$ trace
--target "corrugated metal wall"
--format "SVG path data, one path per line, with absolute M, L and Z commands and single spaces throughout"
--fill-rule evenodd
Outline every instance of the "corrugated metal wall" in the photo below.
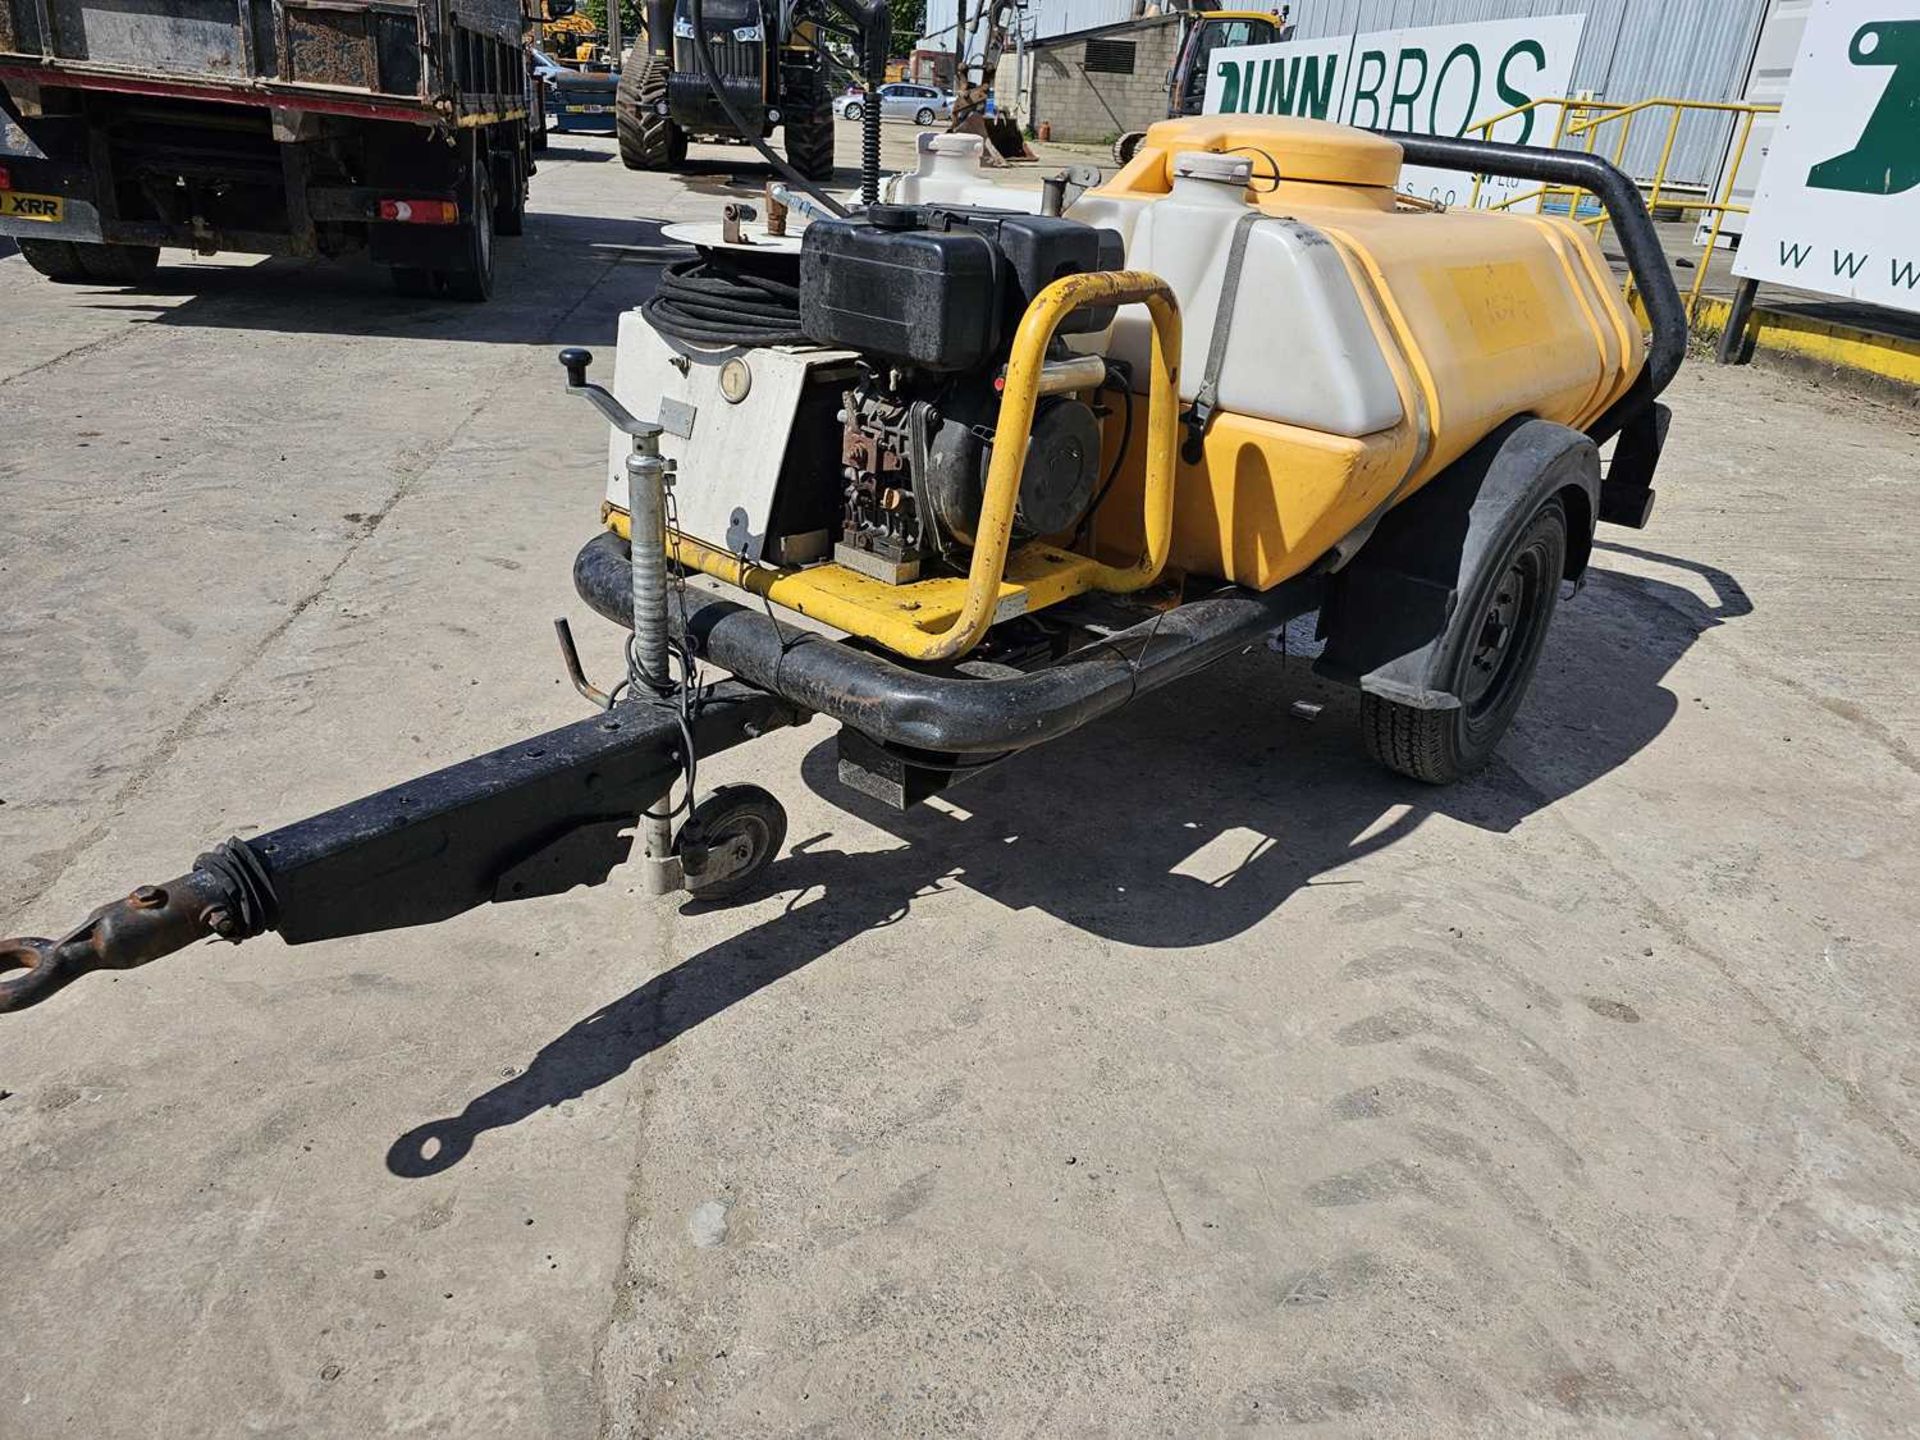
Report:
M 1767 0 L 1289 0 L 1299 38 L 1534 16 L 1584 13 L 1587 18 L 1573 79 L 1574 91 L 1591 91 L 1594 98 L 1626 103 L 1655 96 L 1737 100 Z M 1709 184 L 1723 158 L 1731 121 L 1699 116 L 1682 123 L 1669 176 L 1680 183 Z M 1029 35 L 1058 35 L 1121 21 L 1133 14 L 1133 0 L 1028 0 Z M 1664 138 L 1665 116 L 1647 113 L 1636 121 L 1624 161 L 1631 172 L 1645 175 L 1656 165 Z M 940 48 L 951 48 L 957 0 L 929 0 L 926 32 Z M 1602 127 L 1600 144 L 1611 155 L 1616 127 Z
M 1572 79 L 1575 93 L 1591 91 L 1592 98 L 1624 103 L 1660 96 L 1722 101 L 1738 99 L 1766 0 L 1292 0 L 1298 38 L 1536 16 L 1585 13 L 1586 21 Z M 1679 183 L 1707 184 L 1716 175 L 1725 151 L 1731 121 L 1698 115 L 1682 122 L 1668 176 Z M 1648 113 L 1635 120 L 1624 162 L 1631 173 L 1646 175 L 1657 165 L 1667 122 L 1665 114 Z M 1597 145 L 1611 156 L 1618 126 L 1602 127 Z
M 1134 15 L 1134 0 L 1029 0 L 1026 10 L 1027 36 L 1031 39 L 1071 33 L 1125 21 Z M 953 29 L 957 12 L 957 0 L 928 0 L 924 34 L 931 42 L 928 48 L 951 50 L 954 44 Z M 980 11 L 981 0 L 968 0 L 969 27 Z

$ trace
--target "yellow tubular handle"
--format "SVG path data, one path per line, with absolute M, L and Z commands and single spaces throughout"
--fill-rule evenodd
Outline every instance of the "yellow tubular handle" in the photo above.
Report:
M 1183 336 L 1177 300 L 1167 283 L 1146 271 L 1073 274 L 1052 283 L 1030 304 L 1015 335 L 1006 371 L 994 446 L 963 600 L 954 621 L 943 631 L 920 630 L 901 614 L 876 615 L 870 606 L 811 583 L 806 572 L 783 571 L 752 564 L 692 536 L 671 533 L 666 544 L 673 560 L 852 633 L 863 635 L 914 661 L 949 660 L 972 650 L 994 622 L 1010 550 L 1013 522 L 1048 346 L 1067 314 L 1089 306 L 1145 303 L 1153 324 L 1145 443 L 1144 552 L 1134 564 L 1114 567 L 1087 558 L 1079 588 L 1123 592 L 1141 589 L 1158 579 L 1170 552 L 1179 414 L 1178 366 Z M 626 516 L 614 511 L 608 519 L 619 534 L 627 535 Z
M 945 660 L 971 651 L 991 625 L 1010 547 L 1014 517 L 1047 348 L 1067 314 L 1089 306 L 1145 302 L 1153 321 L 1153 336 L 1145 460 L 1145 553 L 1131 568 L 1101 566 L 1093 587 L 1121 592 L 1143 588 L 1157 579 L 1169 552 L 1172 517 L 1173 474 L 1178 424 L 1178 366 L 1181 349 L 1181 323 L 1176 296 L 1165 281 L 1146 271 L 1120 271 L 1071 274 L 1047 286 L 1029 305 L 1016 332 L 1007 368 L 994 444 L 962 610 L 949 630 L 922 638 L 911 653 L 917 660 Z

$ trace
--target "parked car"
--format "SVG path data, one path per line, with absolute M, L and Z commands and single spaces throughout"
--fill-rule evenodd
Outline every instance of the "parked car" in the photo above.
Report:
M 910 119 L 924 127 L 938 120 L 951 118 L 954 100 L 953 93 L 931 87 L 902 82 L 885 85 L 878 90 L 882 119 Z M 864 93 L 850 93 L 836 98 L 832 107 L 837 118 L 857 120 L 865 113 L 868 100 Z
M 556 130 L 564 133 L 586 131 L 613 133 L 616 128 L 616 100 L 620 73 L 603 64 L 596 63 L 579 67 L 564 67 L 547 83 L 551 101 L 549 109 Z

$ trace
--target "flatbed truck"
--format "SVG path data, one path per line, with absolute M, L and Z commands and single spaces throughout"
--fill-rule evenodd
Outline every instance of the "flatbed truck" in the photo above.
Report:
M 0 0 L 0 108 L 28 141 L 23 153 L 0 154 L 0 234 L 13 236 L 30 266 L 55 280 L 140 286 L 154 275 L 161 247 L 318 257 L 360 255 L 387 267 L 402 294 L 484 301 L 493 290 L 495 237 L 520 234 L 540 134 L 528 49 L 537 22 L 571 12 L 574 0 Z

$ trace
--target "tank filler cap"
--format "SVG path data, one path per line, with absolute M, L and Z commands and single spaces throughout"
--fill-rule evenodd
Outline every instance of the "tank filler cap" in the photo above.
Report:
M 1175 180 L 1196 180 L 1227 185 L 1243 190 L 1251 185 L 1253 166 L 1252 158 L 1244 155 L 1194 151 L 1177 154 L 1174 164 Z
M 890 204 L 877 204 L 867 207 L 864 213 L 865 218 L 874 228 L 891 231 L 905 231 L 925 228 L 925 216 L 919 208 L 912 205 Z

